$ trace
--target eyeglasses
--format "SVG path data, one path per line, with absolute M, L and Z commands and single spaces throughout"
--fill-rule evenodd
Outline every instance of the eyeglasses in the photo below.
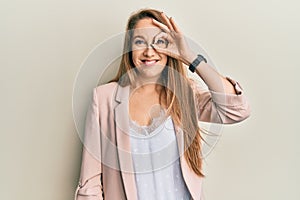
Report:
M 138 36 L 139 37 L 134 38 L 132 45 L 132 50 L 138 50 L 145 49 L 152 45 L 154 45 L 158 47 L 159 48 L 165 48 L 163 49 L 167 48 L 169 43 L 168 40 L 167 40 L 162 37 L 157 37 L 157 38 L 155 37 L 152 42 L 151 44 L 147 44 L 149 43 L 144 39 L 142 37 Z

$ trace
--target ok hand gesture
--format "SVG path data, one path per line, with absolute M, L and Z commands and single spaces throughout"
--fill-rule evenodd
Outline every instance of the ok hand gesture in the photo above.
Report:
M 167 40 L 168 44 L 166 48 L 160 48 L 156 45 L 152 45 L 158 52 L 163 53 L 167 55 L 176 59 L 178 59 L 184 63 L 184 64 L 189 65 L 197 56 L 190 48 L 188 45 L 182 32 L 172 17 L 168 18 L 164 13 L 161 13 L 162 17 L 166 20 L 166 25 L 154 19 L 153 20 L 153 24 L 154 24 L 163 30 L 164 31 L 157 36 L 164 38 L 166 40 Z

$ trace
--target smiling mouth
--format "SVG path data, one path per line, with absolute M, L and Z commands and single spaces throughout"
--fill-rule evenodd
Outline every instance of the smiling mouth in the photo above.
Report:
M 144 65 L 148 66 L 152 66 L 156 64 L 158 61 L 159 60 L 140 60 L 142 61 Z

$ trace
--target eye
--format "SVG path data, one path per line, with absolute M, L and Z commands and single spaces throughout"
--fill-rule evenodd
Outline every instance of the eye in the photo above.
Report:
M 163 38 L 161 38 L 157 39 L 157 41 L 155 43 L 156 45 L 162 48 L 166 48 L 168 45 L 168 41 L 167 40 Z
M 136 45 L 144 45 L 145 43 L 145 41 L 138 39 L 139 40 L 135 40 L 134 43 Z
M 166 41 L 162 39 L 158 39 L 156 43 L 157 44 L 166 44 Z

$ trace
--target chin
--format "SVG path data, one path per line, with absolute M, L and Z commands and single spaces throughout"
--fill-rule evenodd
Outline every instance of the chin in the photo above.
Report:
M 161 76 L 162 70 L 160 71 L 151 71 L 143 70 L 139 69 L 138 72 L 139 72 L 138 75 L 139 76 L 144 79 L 157 79 Z

